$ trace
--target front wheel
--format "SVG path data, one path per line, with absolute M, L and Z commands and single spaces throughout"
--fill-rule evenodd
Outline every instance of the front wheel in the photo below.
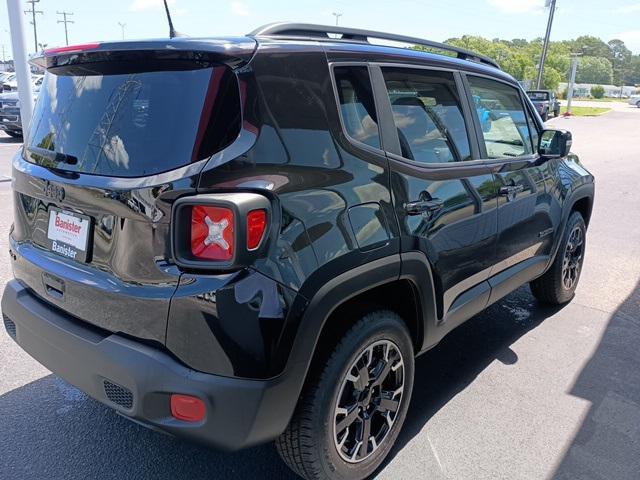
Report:
M 544 112 L 543 113 L 541 116 L 542 120 L 544 121 L 542 122 L 546 122 L 548 119 L 548 110 Z
M 398 315 L 389 311 L 377 311 L 365 315 L 341 338 L 323 365 L 317 365 L 316 374 L 308 380 L 293 417 L 285 432 L 276 441 L 276 447 L 283 460 L 296 473 L 307 480 L 355 480 L 367 478 L 380 466 L 394 444 L 405 418 L 412 390 L 414 371 L 414 355 L 411 339 L 404 323 Z
M 16 138 L 22 138 L 23 135 L 22 132 L 12 131 L 7 130 L 4 132 L 11 137 Z
M 582 215 L 577 211 L 572 213 L 568 220 L 560 246 L 553 263 L 545 274 L 530 283 L 530 287 L 533 294 L 537 299 L 546 303 L 558 305 L 569 302 L 574 296 L 580 276 L 584 259 L 586 235 L 586 226 Z

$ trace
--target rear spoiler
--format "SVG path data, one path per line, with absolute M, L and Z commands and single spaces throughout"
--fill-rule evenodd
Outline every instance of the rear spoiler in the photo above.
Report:
M 69 46 L 44 50 L 31 57 L 30 63 L 44 69 L 50 69 L 60 67 L 70 67 L 81 64 L 133 60 L 170 61 L 190 61 L 200 64 L 213 63 L 224 64 L 234 69 L 242 67 L 250 61 L 257 47 L 256 40 L 246 37 L 238 37 L 203 39 L 197 39 L 185 37 L 179 37 L 168 40 L 129 41 L 123 42 L 100 42 Z

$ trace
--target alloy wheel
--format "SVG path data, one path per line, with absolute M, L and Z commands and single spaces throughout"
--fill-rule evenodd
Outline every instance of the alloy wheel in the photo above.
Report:
M 578 225 L 573 228 L 570 234 L 565 250 L 562 267 L 562 281 L 563 287 L 567 290 L 571 290 L 575 285 L 578 279 L 581 267 L 584 250 L 584 234 L 582 228 Z
M 335 446 L 341 458 L 350 463 L 359 463 L 370 457 L 386 439 L 393 426 L 398 414 L 403 397 L 405 374 L 403 357 L 397 345 L 389 340 L 381 340 L 373 343 L 363 349 L 349 368 L 342 382 L 334 410 L 334 430 L 333 434 Z

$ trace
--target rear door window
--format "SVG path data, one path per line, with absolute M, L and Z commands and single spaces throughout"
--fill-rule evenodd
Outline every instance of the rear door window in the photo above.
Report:
M 467 76 L 475 106 L 476 113 L 481 127 L 488 158 L 493 159 L 530 155 L 533 151 L 531 135 L 524 108 L 518 89 L 501 82 L 482 77 Z
M 103 74 L 87 69 L 87 75 L 69 75 L 47 72 L 41 87 L 25 149 L 25 156 L 29 161 L 48 167 L 91 174 L 124 177 L 146 176 L 174 169 L 208 157 L 231 143 L 239 135 L 241 111 L 236 77 L 228 68 L 221 66 L 184 70 L 139 72 L 139 67 L 131 66 L 132 73 Z
M 451 72 L 404 68 L 386 67 L 382 70 L 389 97 L 403 157 L 421 163 L 444 163 L 471 159 L 470 146 L 455 79 Z
M 381 147 L 377 116 L 368 69 L 366 66 L 338 66 L 334 68 L 334 73 L 340 106 L 340 111 L 344 128 L 350 138 L 375 148 Z

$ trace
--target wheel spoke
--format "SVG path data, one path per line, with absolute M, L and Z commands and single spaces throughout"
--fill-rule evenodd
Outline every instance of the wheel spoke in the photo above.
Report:
M 357 406 L 353 405 L 350 410 L 344 409 L 336 409 L 336 416 L 341 414 L 346 416 L 336 424 L 336 434 L 338 434 L 350 426 L 358 417 L 359 410 Z M 341 410 L 340 412 L 337 410 Z
M 371 421 L 370 417 L 362 418 L 362 433 L 360 441 L 361 444 L 360 449 L 360 456 L 363 457 L 367 456 L 369 448 L 369 439 L 371 435 Z
M 394 413 L 398 410 L 399 404 L 399 400 L 395 400 L 391 398 L 392 392 L 385 392 L 385 396 L 381 399 L 379 405 L 377 406 L 377 410 L 383 413 L 388 411 Z

